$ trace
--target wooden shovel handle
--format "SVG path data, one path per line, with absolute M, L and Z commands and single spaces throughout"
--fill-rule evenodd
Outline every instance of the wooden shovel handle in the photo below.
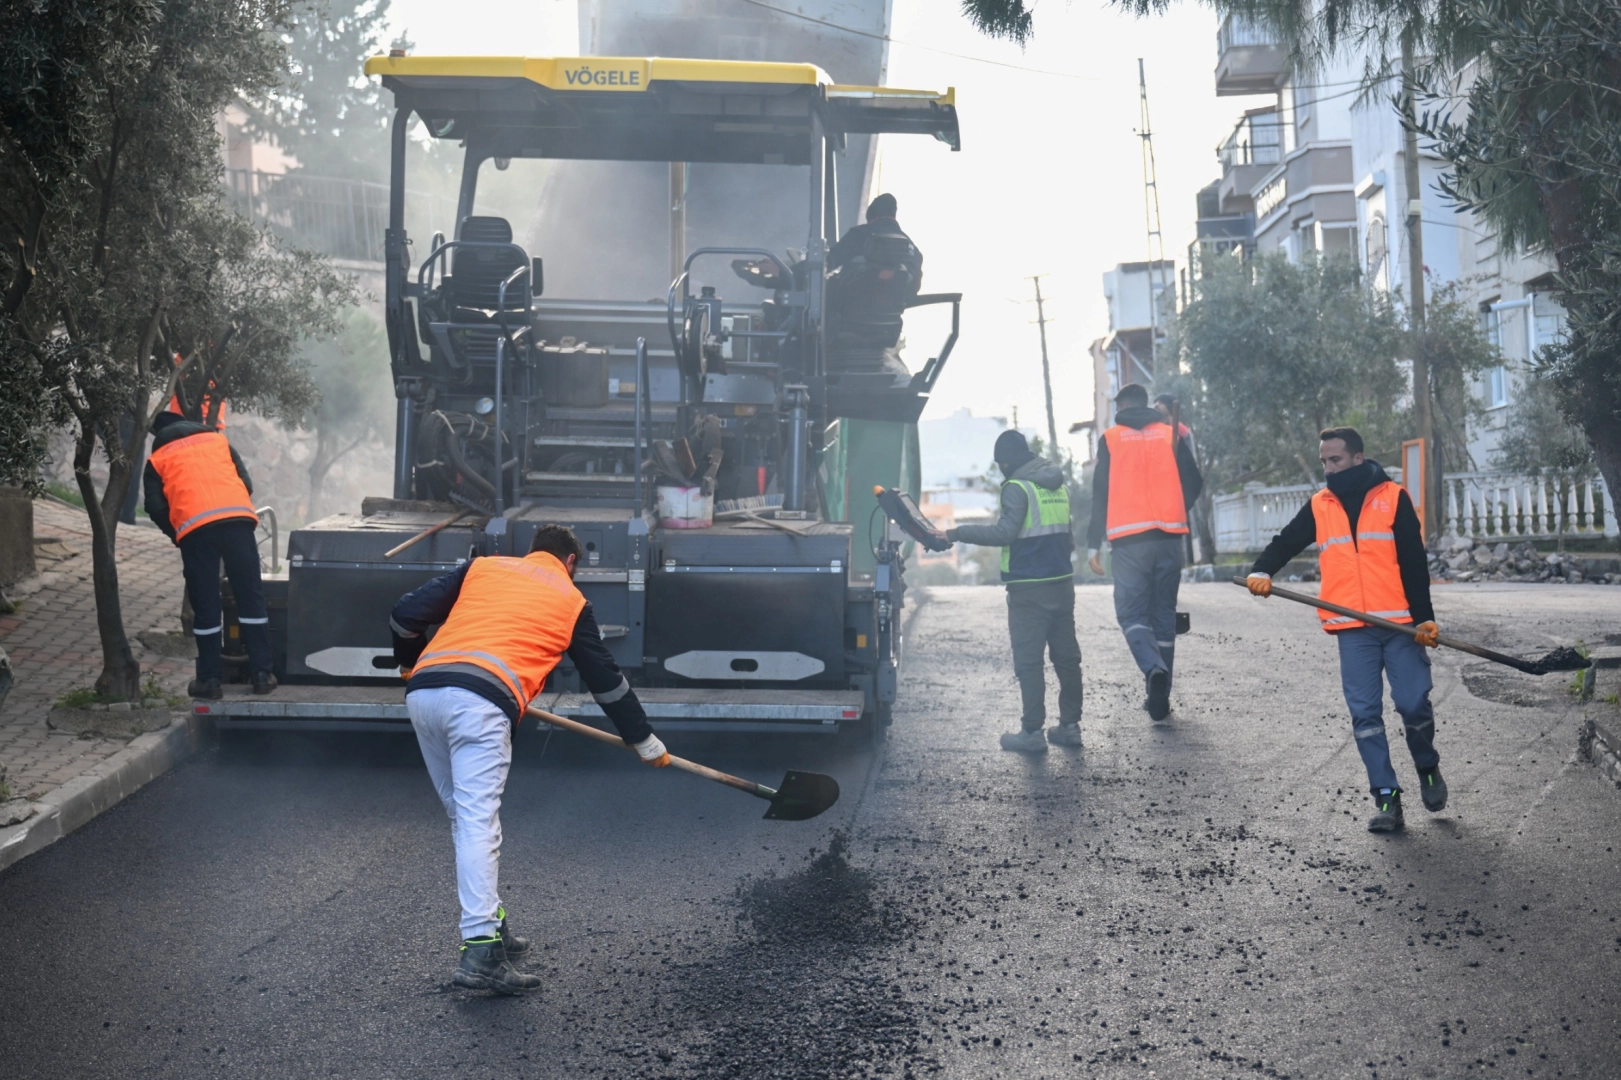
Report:
M 383 556 L 385 560 L 391 560 L 394 556 L 447 527 L 468 516 L 472 511 L 468 509 L 464 509 L 456 514 L 418 533 L 386 552 Z
M 1399 632 L 1417 638 L 1417 631 L 1414 626 L 1395 622 L 1302 593 L 1273 585 L 1270 591 L 1271 595 L 1336 613 L 1382 628 Z M 1499 653 L 1481 646 L 1439 635 L 1437 644 L 1509 666 L 1530 674 L 1544 674 L 1533 663 Z M 1234 575 L 1232 583 L 1247 586 L 1247 578 Z
M 671 765 L 698 776 L 733 787 L 757 797 L 769 800 L 777 794 L 775 790 L 671 754 L 670 759 Z M 623 739 L 616 735 L 590 725 L 556 715 L 531 706 L 525 712 L 544 722 L 594 739 L 609 745 L 630 749 Z

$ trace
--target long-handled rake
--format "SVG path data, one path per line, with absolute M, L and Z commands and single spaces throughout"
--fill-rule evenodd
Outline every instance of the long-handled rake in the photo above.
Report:
M 1484 647 L 1444 636 L 1439 636 L 1437 644 L 1474 655 L 1534 675 L 1542 675 L 1554 672 L 1581 670 L 1591 666 L 1592 661 L 1567 646 L 1559 647 L 1537 660 L 1529 661 L 1506 655 Z M 1412 625 L 1397 623 L 1308 595 L 1273 585 L 1270 591 L 1271 595 L 1350 617 L 1368 624 L 1416 637 L 1418 632 Z M 1246 577 L 1233 576 L 1232 583 L 1247 587 Z

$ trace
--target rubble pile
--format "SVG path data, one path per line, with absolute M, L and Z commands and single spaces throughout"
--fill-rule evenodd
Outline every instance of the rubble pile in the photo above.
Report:
M 1621 574 L 1590 574 L 1583 558 L 1569 553 L 1539 553 L 1533 544 L 1527 542 L 1512 546 L 1505 541 L 1490 546 L 1465 537 L 1444 538 L 1428 558 L 1432 578 L 1456 582 L 1491 581 L 1589 583 L 1596 584 L 1621 584 Z

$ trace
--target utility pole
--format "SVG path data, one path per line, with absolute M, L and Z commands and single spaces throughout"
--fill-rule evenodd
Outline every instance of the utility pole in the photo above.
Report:
M 1144 61 L 1138 58 L 1140 114 L 1138 134 L 1141 140 L 1145 201 L 1150 316 L 1149 369 L 1151 383 L 1160 379 L 1157 355 L 1160 333 L 1160 303 L 1167 286 L 1162 277 L 1165 259 L 1157 185 L 1157 171 L 1154 156 Z
M 1402 87 L 1401 106 L 1404 129 L 1404 185 L 1407 202 L 1406 215 L 1413 403 L 1417 437 L 1423 440 L 1424 458 L 1423 522 L 1425 539 L 1432 541 L 1437 537 L 1442 479 L 1434 467 L 1441 457 L 1435 444 L 1428 363 L 1424 352 L 1425 330 L 1425 291 L 1422 228 L 1422 185 L 1418 147 L 1414 77 L 1415 60 L 1411 33 L 1404 33 L 1402 39 Z
M 1048 456 L 1055 462 L 1059 460 L 1056 432 L 1056 428 L 1050 368 L 1045 330 L 1044 300 L 1040 288 L 1040 275 L 1035 275 L 1030 278 L 1035 286 L 1035 300 L 1038 310 L 1037 322 L 1040 328 L 1040 339 L 1047 422 L 1049 433 Z

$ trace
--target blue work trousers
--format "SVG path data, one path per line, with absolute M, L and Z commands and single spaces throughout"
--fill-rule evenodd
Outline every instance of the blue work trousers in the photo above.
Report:
M 1383 719 L 1384 681 L 1388 679 L 1392 699 L 1403 722 L 1407 745 L 1416 768 L 1421 772 L 1436 768 L 1440 758 L 1434 746 L 1434 718 L 1430 695 L 1432 687 L 1431 663 L 1426 648 L 1404 633 L 1366 626 L 1335 632 L 1340 655 L 1343 692 L 1351 714 L 1357 747 L 1367 770 L 1371 792 L 1377 794 L 1381 789 L 1400 790 L 1391 759 Z
M 246 519 L 226 520 L 197 529 L 179 542 L 184 578 L 193 613 L 197 649 L 196 676 L 200 682 L 222 678 L 223 605 L 220 578 L 222 564 L 232 587 L 240 628 L 248 654 L 250 674 L 272 672 L 267 608 L 262 584 L 254 523 Z
M 1145 677 L 1157 670 L 1173 671 L 1174 661 L 1176 609 L 1183 558 L 1183 536 L 1160 534 L 1114 546 L 1111 567 L 1114 580 L 1114 602 L 1117 618 L 1134 659 Z

